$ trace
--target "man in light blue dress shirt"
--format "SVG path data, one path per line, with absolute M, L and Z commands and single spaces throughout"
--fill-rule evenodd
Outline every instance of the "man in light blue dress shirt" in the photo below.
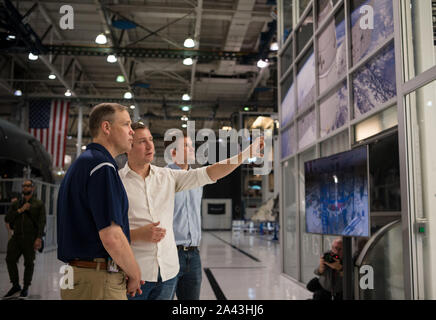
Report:
M 177 278 L 175 293 L 177 296 L 178 300 L 199 300 L 202 278 L 202 269 L 199 249 L 201 237 L 201 204 L 203 188 L 197 188 L 176 193 L 175 198 L 173 228 L 178 253 L 180 268 Z M 192 141 L 189 137 L 185 137 L 177 142 L 177 148 L 171 150 L 173 162 L 167 166 L 172 169 L 179 170 L 190 170 L 189 163 L 195 159 L 194 150 L 192 146 Z M 183 158 L 180 154 L 183 149 Z M 168 141 L 167 146 L 173 141 Z M 179 145 L 183 142 L 183 146 Z

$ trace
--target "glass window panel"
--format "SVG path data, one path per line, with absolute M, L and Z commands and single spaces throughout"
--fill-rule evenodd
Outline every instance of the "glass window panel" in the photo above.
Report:
M 293 59 L 292 54 L 293 56 L 293 44 L 291 40 L 290 43 L 289 43 L 281 57 L 281 76 L 283 76 L 289 68 L 291 66 Z
M 403 31 L 405 35 L 402 39 L 407 42 L 403 42 L 403 47 L 405 62 L 405 79 L 408 80 L 436 65 L 436 2 L 431 0 L 404 0 L 404 5 L 401 6 L 403 10 L 402 13 Z
M 281 114 L 282 118 L 281 127 L 285 127 L 292 119 L 294 117 L 296 108 L 295 103 L 295 89 L 293 84 L 292 84 L 286 95 L 284 100 L 282 102 L 281 107 L 282 109 Z
M 349 115 L 348 114 L 348 98 L 346 81 L 344 81 L 342 85 L 339 89 L 335 90 L 333 94 L 323 100 L 320 104 L 320 134 L 322 138 L 327 135 L 331 132 L 343 126 L 347 123 Z
M 422 259 L 424 286 L 424 299 L 436 299 L 435 290 L 436 284 L 433 277 L 432 266 L 435 260 L 436 246 L 435 248 L 436 224 L 436 219 L 433 218 L 436 211 L 436 172 L 435 168 L 436 150 L 435 146 L 436 128 L 436 81 L 434 81 L 412 93 L 406 97 L 406 104 L 408 121 L 408 126 L 407 131 L 411 131 L 411 136 L 409 142 L 412 147 L 409 157 L 413 166 L 413 172 L 409 172 L 409 176 L 414 177 L 412 182 L 417 193 L 416 200 L 414 206 L 410 211 L 415 213 L 415 218 L 429 219 L 425 234 L 416 235 L 418 244 L 422 242 Z
M 378 107 L 396 96 L 396 82 L 394 45 L 391 44 L 379 55 L 367 63 L 357 71 L 353 78 L 354 108 L 354 117 L 357 118 L 371 110 Z
M 321 157 L 326 157 L 331 155 L 349 150 L 349 139 L 348 130 L 346 130 L 338 134 L 333 137 L 326 140 L 321 143 Z
M 394 30 L 393 13 L 393 0 L 352 0 L 351 3 L 352 47 L 352 61 L 354 65 L 374 50 L 386 40 L 393 35 Z M 371 11 L 365 10 L 366 7 L 371 8 L 374 16 L 371 16 Z M 363 13 L 359 12 L 362 8 Z M 374 23 L 371 25 L 371 20 Z
M 292 9 L 293 4 L 293 0 L 283 0 L 283 24 L 284 28 L 283 33 L 283 44 L 291 33 L 292 32 L 293 24 L 292 20 L 293 20 L 292 16 L 293 16 L 292 12 L 293 8 Z
M 283 263 L 284 273 L 298 280 L 298 268 L 297 263 L 298 259 L 297 254 L 298 254 L 297 245 L 297 214 L 296 191 L 296 182 L 297 176 L 295 166 L 295 159 L 290 159 L 283 164 L 283 183 L 282 188 L 284 196 L 283 195 L 284 227 L 284 231 L 283 238 L 284 236 L 283 253 Z
M 304 12 L 304 11 L 310 2 L 312 0 L 301 0 L 299 1 L 300 7 L 300 17 Z
M 298 145 L 299 149 L 301 149 L 307 146 L 316 141 L 316 124 L 315 111 L 313 108 L 312 110 L 300 119 L 298 121 Z
M 345 32 L 344 9 L 342 8 L 332 21 L 328 24 L 326 28 L 321 34 L 318 39 L 318 60 L 319 82 L 319 89 L 321 93 L 345 75 L 347 66 L 346 59 Z
M 291 86 L 293 82 L 293 73 L 294 72 L 290 71 L 281 85 L 281 95 L 282 103 L 289 91 L 289 89 Z
M 298 29 L 296 33 L 297 39 L 297 55 L 301 52 L 304 47 L 308 42 L 311 38 L 313 34 L 313 18 L 312 13 L 313 11 L 311 10 L 304 20 L 302 24 Z
M 319 27 L 322 23 L 329 15 L 333 10 L 334 7 L 339 0 L 318 0 L 318 11 L 317 15 L 318 19 L 318 25 Z
M 290 126 L 281 133 L 281 152 L 282 158 L 285 158 L 295 153 L 295 147 L 296 143 L 295 130 L 293 125 Z
M 383 235 L 367 253 L 361 264 L 372 266 L 374 278 L 373 280 L 374 286 L 374 290 L 366 290 L 360 289 L 358 298 L 362 300 L 401 300 L 405 299 L 403 262 L 403 234 L 401 222 L 397 222 Z
M 370 137 L 378 134 L 383 131 L 398 125 L 397 106 L 393 106 L 363 121 L 355 126 L 355 140 L 360 141 L 366 139 Z
M 304 169 L 304 164 L 305 162 L 316 158 L 315 147 L 299 155 L 299 166 L 300 170 L 298 178 L 299 180 L 300 208 L 300 227 L 301 231 L 300 235 L 301 257 L 300 255 L 301 271 L 301 281 L 306 283 L 315 277 L 314 271 L 319 265 L 319 261 L 321 254 L 321 235 L 310 234 L 306 233 L 305 212 L 305 192 Z
M 313 48 L 306 53 L 306 55 L 298 62 L 297 79 L 297 83 L 298 93 L 297 97 L 298 99 L 297 103 L 298 107 L 298 110 L 303 110 L 313 104 L 315 99 L 315 61 L 314 57 Z
M 401 193 L 400 178 L 398 134 L 395 133 L 377 140 L 369 145 L 369 166 L 371 181 L 370 194 L 371 214 L 379 212 L 401 212 Z M 373 217 L 372 219 L 374 226 L 378 224 Z

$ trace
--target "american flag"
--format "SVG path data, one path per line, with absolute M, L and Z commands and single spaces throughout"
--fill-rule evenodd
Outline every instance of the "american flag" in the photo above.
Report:
M 29 132 L 39 140 L 46 149 L 48 153 L 52 155 L 52 159 L 53 167 L 58 168 L 63 168 L 64 164 L 65 150 L 68 121 L 68 117 L 70 102 L 62 100 L 36 100 L 30 101 L 29 110 Z

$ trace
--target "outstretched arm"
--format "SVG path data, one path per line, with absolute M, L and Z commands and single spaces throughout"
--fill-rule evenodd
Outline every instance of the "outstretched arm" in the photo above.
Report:
M 222 178 L 226 176 L 232 172 L 238 167 L 246 160 L 251 157 L 263 157 L 263 154 L 261 152 L 264 147 L 264 137 L 259 137 L 246 149 L 237 155 L 233 157 L 219 162 L 214 164 L 207 167 L 206 171 L 210 178 L 215 181 Z

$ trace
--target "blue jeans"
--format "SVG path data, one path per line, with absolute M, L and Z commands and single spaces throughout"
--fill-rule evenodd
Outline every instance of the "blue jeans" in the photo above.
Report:
M 176 288 L 175 292 L 178 300 L 199 300 L 200 296 L 200 292 L 202 279 L 202 268 L 199 250 L 197 249 L 186 251 L 182 249 L 178 249 L 179 261 L 180 266 L 180 270 L 176 278 Z
M 136 294 L 134 298 L 128 295 L 128 300 L 169 300 L 173 299 L 174 295 L 175 288 L 177 276 L 173 278 L 166 281 L 162 281 L 162 280 L 159 268 L 158 275 L 158 282 L 147 282 L 141 286 L 142 294 L 140 295 Z

